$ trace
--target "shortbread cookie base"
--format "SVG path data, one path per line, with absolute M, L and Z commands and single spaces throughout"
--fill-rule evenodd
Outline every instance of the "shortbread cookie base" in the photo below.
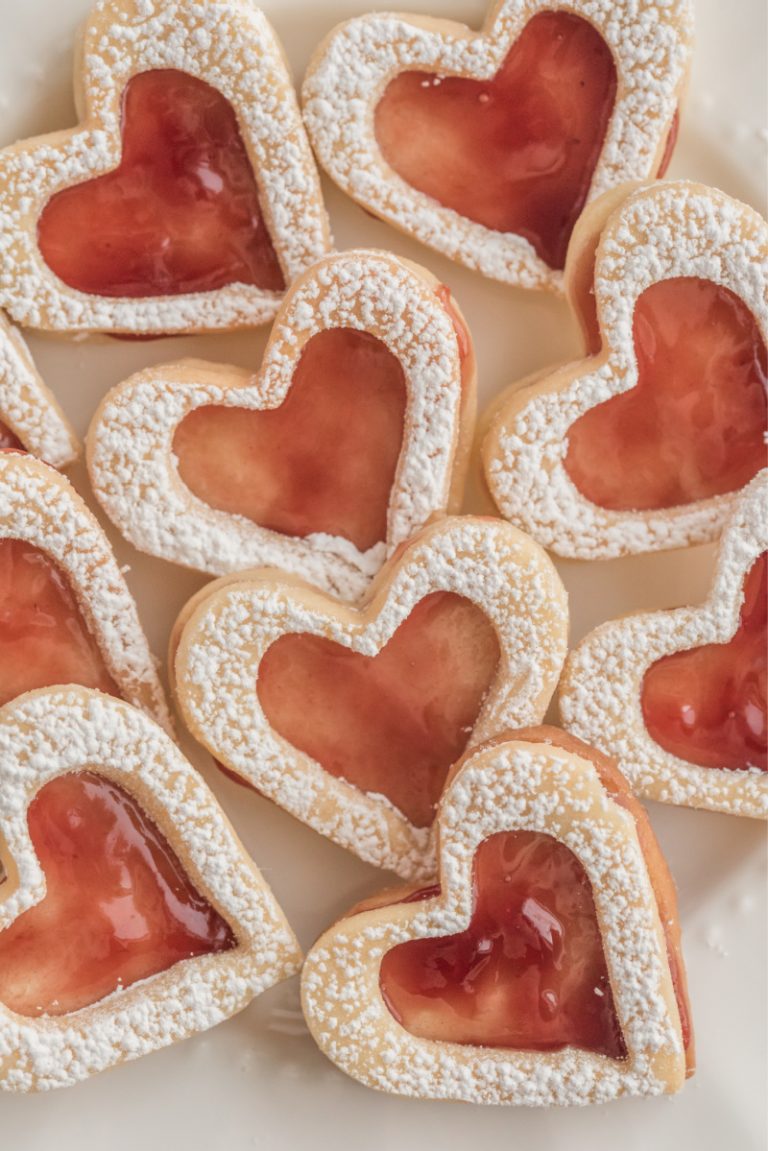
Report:
M 653 663 L 670 654 L 713 643 L 727 643 L 738 627 L 745 578 L 755 561 L 768 547 L 768 468 L 747 487 L 720 542 L 716 570 L 710 595 L 703 605 L 650 613 L 640 613 L 604 624 L 588 635 L 569 656 L 560 687 L 560 711 L 566 728 L 614 757 L 637 794 L 657 801 L 764 819 L 768 818 L 768 775 L 756 769 L 740 771 L 704 767 L 682 760 L 657 744 L 648 733 L 641 710 L 644 675 Z
M 290 577 L 267 569 L 230 577 L 203 589 L 181 616 L 173 634 L 171 656 L 172 679 L 179 707 L 191 732 L 225 768 L 325 836 L 377 866 L 389 868 L 407 879 L 434 875 L 434 827 L 417 828 L 384 796 L 366 793 L 330 773 L 273 731 L 262 709 L 256 688 L 261 659 L 281 635 L 300 633 L 321 635 L 364 655 L 376 655 L 421 599 L 435 591 L 451 591 L 476 604 L 494 625 L 501 649 L 501 663 L 469 739 L 470 747 L 509 727 L 541 722 L 556 684 L 567 647 L 567 601 L 561 582 L 546 555 L 524 535 L 497 520 L 463 517 L 441 520 L 422 531 L 382 570 L 361 607 L 350 608 Z
M 494 403 L 482 449 L 485 480 L 500 513 L 558 555 L 571 558 L 598 559 L 695 545 L 716 539 L 739 499 L 737 492 L 657 511 L 616 511 L 602 508 L 583 497 L 565 469 L 569 429 L 586 411 L 632 388 L 638 380 L 631 325 L 637 299 L 650 285 L 672 277 L 697 277 L 727 287 L 747 304 L 768 344 L 768 226 L 755 211 L 720 192 L 691 182 L 656 183 L 617 191 L 585 212 L 576 228 L 565 270 L 571 300 L 584 325 L 584 308 L 595 304 L 602 335 L 601 352 L 528 380 L 526 386 L 514 385 Z M 583 288 L 594 281 L 594 304 L 589 305 Z
M 311 1031 L 321 1050 L 340 1068 L 369 1087 L 412 1097 L 540 1106 L 598 1103 L 629 1095 L 651 1095 L 680 1090 L 686 1075 L 686 1056 L 659 908 L 633 812 L 615 801 L 588 749 L 574 750 L 512 733 L 467 755 L 446 788 L 439 810 L 440 895 L 419 902 L 372 907 L 340 921 L 322 936 L 307 955 L 302 976 L 303 1009 Z M 529 830 L 553 836 L 576 854 L 591 881 L 618 1016 L 629 1055 L 626 1060 L 614 1060 L 574 1048 L 548 1053 L 468 1046 L 417 1038 L 396 1022 L 383 1001 L 379 983 L 380 962 L 390 949 L 411 939 L 447 936 L 467 929 L 473 906 L 473 858 L 480 843 L 495 833 L 510 830 Z M 674 898 L 664 911 L 674 915 Z M 664 868 L 660 885 L 670 881 Z
M 40 377 L 27 347 L 20 334 L 0 312 L 0 421 L 7 426 L 26 450 L 57 468 L 63 468 L 74 462 L 79 453 L 79 444 L 74 431 L 54 396 Z
M 59 688 L 29 693 L 0 710 L 0 821 L 4 834 L 0 854 L 8 876 L 0 886 L 0 931 L 45 895 L 45 880 L 29 838 L 26 813 L 33 796 L 47 781 L 69 772 L 92 770 L 130 791 L 164 833 L 193 882 L 232 927 L 238 944 L 230 951 L 189 960 L 67 1016 L 20 1017 L 0 1004 L 0 1089 L 19 1092 L 67 1086 L 121 1062 L 134 1059 L 213 1026 L 245 1007 L 255 995 L 297 971 L 301 958 L 297 942 L 265 882 L 243 848 L 211 792 L 168 737 L 149 718 L 123 702 L 86 689 Z
M 68 481 L 51 467 L 24 453 L 0 453 L 0 538 L 22 540 L 44 551 L 66 576 L 88 628 L 98 645 L 110 676 L 126 700 L 145 711 L 169 731 L 172 723 L 156 666 L 141 625 L 135 604 L 108 541 L 95 517 Z
M 303 83 L 302 96 L 305 122 L 318 159 L 333 180 L 358 203 L 414 238 L 485 276 L 529 289 L 563 290 L 562 273 L 549 267 L 522 236 L 494 231 L 461 215 L 407 184 L 384 160 L 374 134 L 374 109 L 390 81 L 399 73 L 412 70 L 483 79 L 492 78 L 529 20 L 540 12 L 564 9 L 593 23 L 612 51 L 617 65 L 618 90 L 604 145 L 591 181 L 587 203 L 619 183 L 653 177 L 659 169 L 673 119 L 685 92 L 692 41 L 692 8 L 688 0 L 645 4 L 642 22 L 634 12 L 612 0 L 571 0 L 567 5 L 546 0 L 500 0 L 491 7 L 480 33 L 449 20 L 381 12 L 352 19 L 333 30 L 316 50 Z
M 117 527 L 139 550 L 216 576 L 267 564 L 297 575 L 346 601 L 359 600 L 387 556 L 435 514 L 454 510 L 461 501 L 474 424 L 476 373 L 472 343 L 462 366 L 454 323 L 437 293 L 441 285 L 428 271 L 383 251 L 354 251 L 326 257 L 296 282 L 284 301 L 257 376 L 229 366 L 187 361 L 142 371 L 109 393 L 96 412 L 88 436 L 88 464 L 95 495 Z M 403 365 L 408 396 L 402 445 L 387 513 L 387 539 L 362 553 L 350 541 L 318 532 L 301 539 L 269 530 L 246 518 L 213 508 L 195 496 L 181 480 L 173 450 L 174 431 L 191 411 L 210 404 L 254 410 L 278 407 L 288 393 L 303 347 L 319 331 L 349 327 L 378 337 Z M 450 300 L 458 322 L 464 323 L 457 306 Z
M 160 69 L 180 70 L 215 86 L 234 108 L 246 149 L 253 165 L 265 219 L 288 284 L 331 248 L 331 240 L 319 182 L 281 46 L 262 12 L 245 0 L 98 0 L 87 21 L 76 53 L 78 127 L 12 145 L 0 152 L 0 304 L 22 325 L 60 333 L 101 332 L 150 335 L 201 332 L 254 327 L 272 320 L 279 306 L 281 294 L 239 283 L 215 291 L 148 298 L 106 298 L 69 288 L 44 263 L 37 241 L 37 224 L 44 206 L 57 192 L 109 172 L 118 165 L 121 153 L 121 109 L 123 89 L 136 73 Z

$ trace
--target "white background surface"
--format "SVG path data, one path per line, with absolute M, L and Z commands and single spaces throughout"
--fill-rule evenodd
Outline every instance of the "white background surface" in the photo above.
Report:
M 698 1052 L 698 1073 L 677 1098 L 629 1101 L 603 1107 L 542 1112 L 408 1101 L 378 1095 L 345 1078 L 316 1050 L 302 1023 L 295 979 L 269 992 L 235 1019 L 209 1033 L 70 1089 L 39 1096 L 0 1096 L 0 1145 L 4 1151 L 134 1151 L 275 1148 L 456 1151 L 488 1145 L 555 1150 L 756 1151 L 768 1145 L 766 1126 L 766 871 L 764 827 L 747 820 L 651 805 L 651 816 L 678 883 Z M 718 185 L 765 211 L 763 179 L 767 155 L 765 52 L 767 15 L 764 0 L 697 0 L 697 49 L 691 93 L 671 174 Z M 338 246 L 383 246 L 428 264 L 453 289 L 469 320 L 478 348 L 481 402 L 487 402 L 503 385 L 576 351 L 575 332 L 564 303 L 489 283 L 404 239 L 327 187 L 327 199 Z M 272 886 L 305 947 L 352 902 L 389 880 L 273 808 L 213 772 L 200 754 L 200 764 Z M 0 144 L 74 123 L 70 75 L 74 31 L 88 9 L 88 0 L 0 0 Z M 143 366 L 190 354 L 257 367 L 265 333 L 135 343 L 72 343 L 31 336 L 32 354 L 81 434 L 106 388 Z M 711 547 L 686 552 L 594 564 L 559 563 L 571 600 L 573 641 L 599 622 L 632 609 L 671 606 L 704 598 L 712 566 Z M 139 555 L 112 534 L 155 650 L 163 656 L 171 624 L 183 602 L 203 583 L 202 578 Z M 367 10 L 367 0 L 263 0 L 300 78 L 313 46 L 338 20 Z M 485 10 L 483 0 L 397 0 L 393 8 L 450 16 L 478 26 Z M 71 477 L 87 496 L 84 470 L 78 467 Z

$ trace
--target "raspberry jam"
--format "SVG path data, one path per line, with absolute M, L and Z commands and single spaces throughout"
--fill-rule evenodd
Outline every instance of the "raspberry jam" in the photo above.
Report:
M 468 328 L 456 306 L 449 288 L 444 284 L 440 284 L 436 290 L 436 294 L 442 305 L 447 312 L 453 326 L 457 341 L 459 358 L 463 369 L 465 368 L 472 349 L 471 339 Z M 466 386 L 466 379 L 462 375 L 462 384 Z
M 407 398 L 405 375 L 400 362 L 381 340 L 365 332 L 344 328 L 323 330 L 308 341 L 297 365 L 291 388 L 279 407 L 262 412 L 208 405 L 187 415 L 175 433 L 173 448 L 179 462 L 179 475 L 190 490 L 208 505 L 244 516 L 273 531 L 300 537 L 319 532 L 348 539 L 362 552 L 386 539 L 388 505 L 402 444 Z
M 324 329 L 306 342 L 288 394 L 280 407 L 263 412 L 209 405 L 190 413 L 177 428 L 173 446 L 182 480 L 208 506 L 246 517 L 271 530 L 298 537 L 321 533 L 348 539 L 362 552 L 386 539 L 388 506 L 402 444 L 407 403 L 407 388 L 402 364 L 380 339 L 360 330 Z M 455 329 L 462 370 L 463 402 L 466 408 L 473 396 L 468 387 L 474 366 L 470 334 L 445 284 L 435 290 Z
M 403 72 L 389 83 L 375 111 L 375 134 L 384 159 L 408 184 L 461 215 L 495 231 L 522 235 L 549 266 L 562 269 L 571 231 L 585 203 L 615 101 L 617 83 L 614 59 L 606 43 L 588 21 L 564 12 L 546 12 L 532 17 L 493 78 L 481 81 L 421 72 Z
M 362 791 L 386 796 L 416 827 L 430 825 L 450 767 L 462 755 L 484 699 L 496 675 L 500 652 L 495 630 L 480 608 L 454 593 L 435 592 L 421 600 L 376 657 L 363 656 L 322 637 L 305 634 L 283 635 L 269 648 L 261 662 L 257 687 L 260 702 L 271 728 L 333 775 L 344 779 Z
M 766 716 L 768 703 L 768 553 L 763 553 L 750 570 L 744 586 L 744 598 L 738 630 L 728 643 L 707 645 L 669 655 L 654 663 L 645 674 L 642 691 L 642 707 L 645 724 L 652 739 L 667 751 L 685 761 L 702 766 L 735 770 L 753 767 L 768 772 L 768 738 Z
M 23 450 L 23 446 L 21 442 L 18 438 L 5 424 L 0 421 L 0 450 Z
M 21 1016 L 64 1015 L 97 1002 L 116 991 L 167 969 L 184 959 L 226 951 L 237 944 L 231 929 L 205 899 L 195 890 L 168 842 L 132 796 L 107 779 L 86 771 L 58 777 L 41 788 L 29 808 L 28 822 L 31 839 L 46 879 L 46 894 L 40 903 L 25 912 L 0 934 L 0 1002 Z
M 663 179 L 667 172 L 674 154 L 678 139 L 680 127 L 680 110 L 678 106 L 675 112 L 673 118 L 667 137 L 662 155 L 657 172 L 656 178 L 659 180 Z
M 55 194 L 41 213 L 38 232 L 39 249 L 48 267 L 67 285 L 82 292 L 107 297 L 149 297 L 216 290 L 230 284 L 240 283 L 278 292 L 286 286 L 259 201 L 258 188 L 232 105 L 214 88 L 193 76 L 174 70 L 154 70 L 136 75 L 127 84 L 123 95 L 121 164 L 113 171 Z
M 0 539 L 0 706 L 26 691 L 41 687 L 72 683 L 101 690 L 112 695 L 120 694 L 107 670 L 98 646 L 89 631 L 72 590 L 64 575 L 43 551 L 21 540 Z
M 570 429 L 565 467 L 577 489 L 591 502 L 610 510 L 648 510 L 670 508 L 741 489 L 768 461 L 763 437 L 768 423 L 766 400 L 766 349 L 754 317 L 741 300 L 725 288 L 698 278 L 676 278 L 655 283 L 638 298 L 632 327 L 638 368 L 638 385 L 586 412 Z
M 614 1005 L 591 886 L 583 867 L 568 848 L 545 834 L 518 831 L 497 833 L 479 845 L 474 862 L 474 909 L 468 930 L 452 936 L 418 939 L 401 944 L 386 953 L 380 968 L 380 989 L 390 1012 L 407 1031 L 422 1038 L 479 1046 L 549 1051 L 575 1046 L 617 1059 L 627 1056 Z M 440 891 L 432 887 L 410 898 L 426 898 Z

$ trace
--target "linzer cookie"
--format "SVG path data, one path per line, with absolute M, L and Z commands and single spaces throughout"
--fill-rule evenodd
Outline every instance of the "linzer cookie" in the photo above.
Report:
M 514 386 L 496 402 L 487 417 L 482 450 L 488 488 L 501 513 L 559 555 L 593 559 L 693 545 L 717 538 L 744 487 L 766 463 L 766 344 L 768 340 L 768 225 L 755 211 L 716 190 L 684 182 L 655 184 L 610 194 L 587 210 L 574 231 L 565 272 L 570 300 L 583 330 L 584 358 Z
M 183 611 L 174 631 L 170 661 L 179 705 L 189 729 L 225 769 L 316 830 L 368 861 L 409 878 L 434 875 L 434 816 L 448 772 L 466 749 L 508 727 L 542 720 L 558 679 L 567 646 L 567 605 L 564 589 L 547 555 L 520 532 L 496 519 L 446 518 L 421 531 L 387 563 L 359 608 L 349 607 L 276 570 L 262 570 L 226 578 L 203 589 Z
M 31 689 L 71 683 L 116 695 L 145 710 L 164 726 L 171 725 L 165 697 L 131 594 L 100 525 L 68 481 L 51 467 L 21 452 L 0 452 L 0 705 Z
M 250 327 L 272 320 L 286 286 L 331 246 L 317 175 L 282 50 L 263 13 L 247 0 L 99 0 L 86 23 L 77 54 L 76 99 L 80 120 L 78 127 L 13 145 L 0 152 L 0 304 L 21 324 L 63 333 L 95 331 L 152 335 Z
M 337 184 L 364 207 L 434 249 L 490 277 L 521 287 L 559 290 L 570 233 L 583 207 L 602 193 L 629 180 L 647 179 L 663 174 L 674 145 L 691 52 L 692 20 L 690 0 L 644 3 L 642 14 L 621 0 L 573 0 L 565 7 L 547 0 L 502 0 L 492 5 L 481 32 L 443 19 L 378 12 L 344 22 L 326 38 L 313 57 L 303 87 L 304 118 L 318 159 Z
M 391 889 L 357 907 L 328 930 L 307 954 L 302 977 L 303 1006 L 308 1025 L 321 1050 L 348 1074 L 369 1087 L 406 1096 L 532 1106 L 602 1103 L 618 1098 L 677 1092 L 693 1071 L 694 1057 L 674 887 L 646 816 L 611 761 L 556 729 L 534 728 L 508 734 L 469 753 L 451 777 L 437 811 L 439 879 L 432 887 Z
M 19 332 L 8 323 L 0 312 L 0 449 L 22 449 L 44 459 L 55 467 L 65 467 L 77 458 L 79 446 L 74 432 L 55 399 L 39 375 L 28 350 Z
M 634 615 L 602 625 L 585 638 L 570 656 L 562 682 L 560 706 L 566 727 L 616 757 L 636 793 L 654 800 L 768 819 L 768 470 L 763 470 L 747 488 L 722 536 L 714 580 L 708 601 L 698 606 Z
M 255 995 L 298 970 L 301 958 L 297 943 L 273 897 L 208 788 L 154 721 L 121 701 L 79 687 L 32 692 L 0 710 L 0 1089 L 21 1092 L 67 1086 L 123 1061 L 136 1058 L 211 1027 L 244 1008 Z
M 292 286 L 280 310 L 259 373 L 191 360 L 141 371 L 108 394 L 95 416 L 88 437 L 88 461 L 95 495 L 118 528 L 139 550 L 216 575 L 264 565 L 278 566 L 346 599 L 358 599 L 387 556 L 434 514 L 457 509 L 461 498 L 475 411 L 475 361 L 468 330 L 448 290 L 426 271 L 384 252 L 356 251 L 325 257 Z

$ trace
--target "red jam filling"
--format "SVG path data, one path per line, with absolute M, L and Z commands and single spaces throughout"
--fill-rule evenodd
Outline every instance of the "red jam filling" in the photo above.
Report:
M 657 179 L 661 180 L 666 174 L 672 159 L 676 146 L 678 138 L 680 126 L 680 112 L 679 107 L 675 111 L 666 142 L 657 173 Z
M 26 691 L 41 687 L 73 683 L 115 695 L 120 694 L 106 668 L 98 646 L 90 633 L 68 582 L 54 563 L 38 548 L 19 540 L 0 540 L 0 706 Z
M 0 421 L 0 450 L 23 450 L 23 446 L 21 442 L 18 438 L 5 424 Z
M 65 283 L 76 290 L 105 297 L 149 297 L 215 290 L 236 282 L 278 292 L 286 286 L 264 218 L 252 167 L 231 105 L 216 89 L 196 78 L 176 70 L 157 70 L 138 74 L 127 83 L 123 96 L 122 125 L 122 157 L 118 168 L 103 176 L 67 189 L 52 197 L 39 219 L 38 244 L 46 264 Z
M 272 531 L 300 537 L 319 532 L 348 539 L 363 552 L 386 538 L 388 505 L 402 443 L 407 399 L 406 381 L 401 363 L 379 338 L 353 329 L 328 329 L 313 336 L 304 347 L 286 398 L 279 407 L 261 412 L 210 405 L 190 413 L 180 424 L 173 439 L 181 478 L 193 493 L 210 506 L 245 516 Z
M 546 835 L 519 831 L 497 833 L 479 845 L 474 862 L 474 907 L 469 929 L 456 935 L 414 940 L 395 947 L 386 954 L 380 968 L 381 993 L 394 1018 L 410 1033 L 426 1039 L 480 1046 L 549 1051 L 575 1046 L 619 1060 L 627 1055 L 615 1010 L 591 886 L 581 863 L 566 846 Z M 429 888 L 410 899 L 434 896 L 440 889 Z
M 421 72 L 403 72 L 391 81 L 375 111 L 375 135 L 386 162 L 410 185 L 463 216 L 498 232 L 522 235 L 549 266 L 562 269 L 572 229 L 584 205 L 614 105 L 617 84 L 615 63 L 609 48 L 589 22 L 565 12 L 546 12 L 533 17 L 509 52 L 497 74 L 487 82 Z
M 766 715 L 768 708 L 768 553 L 763 553 L 750 570 L 744 585 L 744 598 L 738 630 L 728 643 L 711 644 L 666 656 L 652 665 L 645 675 L 642 691 L 642 707 L 645 724 L 652 739 L 670 753 L 685 761 L 702 766 L 735 770 L 753 767 L 768 772 L 768 735 Z
M 273 730 L 335 775 L 365 792 L 385 795 L 417 828 L 430 825 L 450 766 L 462 756 L 485 696 L 495 677 L 500 655 L 497 636 L 486 616 L 471 602 L 450 592 L 436 592 L 421 600 L 375 658 L 355 653 L 325 638 L 302 634 L 282 636 L 268 649 L 261 663 L 257 686 L 260 703 Z
M 28 809 L 30 837 L 46 878 L 46 894 L 41 902 L 25 912 L 0 934 L 0 1003 L 23 1016 L 64 1015 L 100 1001 L 112 992 L 164 971 L 183 959 L 226 951 L 237 944 L 231 928 L 193 886 L 169 844 L 133 797 L 105 778 L 86 771 L 58 777 L 42 787 Z
M 262 412 L 208 405 L 185 416 L 175 434 L 173 448 L 184 484 L 205 503 L 217 509 L 244 516 L 270 530 L 297 537 L 321 532 L 350 540 L 361 552 L 386 539 L 388 507 L 402 445 L 408 392 L 402 365 L 382 341 L 366 332 L 343 328 L 323 330 L 306 342 L 287 395 L 280 407 Z M 440 285 L 436 293 L 454 325 L 461 362 L 465 404 L 470 397 L 467 388 L 472 361 L 470 336 L 446 286 Z
M 685 504 L 741 489 L 766 463 L 764 435 L 768 422 L 766 399 L 766 349 L 754 317 L 741 300 L 725 288 L 698 278 L 675 278 L 652 285 L 638 299 L 632 323 L 639 381 L 634 388 L 589 410 L 570 428 L 565 466 L 575 486 L 591 502 L 611 510 L 653 510 Z
M 455 304 L 450 289 L 444 284 L 440 284 L 436 290 L 436 294 L 451 320 L 456 335 L 459 356 L 462 366 L 465 366 L 471 351 L 471 339 L 468 329 Z

